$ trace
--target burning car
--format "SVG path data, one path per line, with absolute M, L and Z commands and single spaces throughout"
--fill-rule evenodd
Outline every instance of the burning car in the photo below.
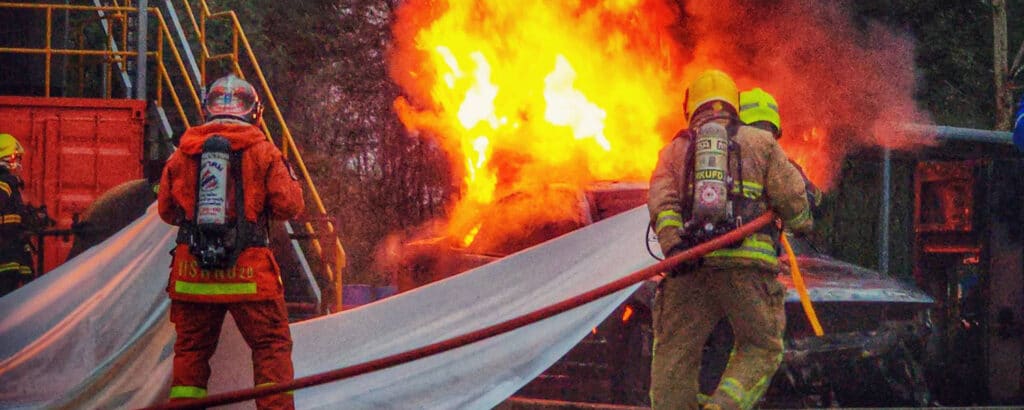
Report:
M 826 333 L 824 337 L 816 337 L 806 319 L 787 269 L 779 277 L 789 290 L 786 303 L 787 324 L 783 362 L 765 397 L 764 407 L 820 407 L 840 404 L 858 406 L 927 405 L 932 399 L 920 364 L 930 329 L 928 310 L 934 301 L 920 289 L 879 272 L 837 260 L 814 250 L 808 242 L 795 238 L 791 240 L 810 295 Z M 660 276 L 646 282 L 562 359 L 518 392 L 516 396 L 570 401 L 640 405 L 647 405 L 653 338 L 651 321 L 653 301 Z M 567 217 L 550 220 L 540 218 L 513 236 L 482 223 L 471 238 L 434 237 L 407 242 L 402 248 L 398 277 L 402 291 L 464 271 L 646 203 L 646 183 L 600 183 L 582 192 L 567 187 L 551 186 L 542 194 L 576 210 Z M 706 393 L 713 389 L 725 366 L 732 343 L 729 325 L 723 320 L 706 343 L 702 366 L 701 387 Z M 534 203 L 522 192 L 499 199 L 503 210 Z M 656 248 L 657 241 L 649 236 L 647 242 Z

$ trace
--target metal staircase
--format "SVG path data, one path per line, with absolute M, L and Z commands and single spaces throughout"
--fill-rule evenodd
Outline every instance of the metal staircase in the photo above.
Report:
M 45 97 L 51 97 L 54 58 L 75 62 L 64 64 L 68 71 L 77 70 L 77 89 L 63 84 L 65 95 L 95 98 L 134 98 L 147 100 L 149 117 L 144 154 L 150 172 L 156 171 L 173 148 L 173 142 L 187 127 L 204 122 L 201 103 L 206 84 L 215 79 L 208 77 L 210 65 L 218 65 L 214 77 L 230 71 L 251 81 L 260 92 L 267 106 L 266 115 L 259 125 L 270 140 L 278 144 L 285 157 L 296 166 L 304 183 L 308 206 L 305 219 L 288 221 L 272 228 L 280 248 L 274 251 L 281 258 L 282 272 L 289 272 L 286 282 L 309 284 L 288 290 L 290 300 L 302 300 L 288 306 L 302 317 L 341 310 L 343 274 L 346 263 L 345 252 L 337 236 L 334 222 L 329 216 L 241 24 L 233 11 L 212 11 L 205 0 L 109 0 L 92 0 L 93 5 L 51 4 L 0 2 L 0 10 L 17 10 L 45 21 L 45 42 L 42 47 L 7 47 L 0 43 L 0 55 L 7 53 L 36 55 L 45 59 Z M 75 16 L 75 46 L 54 47 L 54 15 L 63 14 L 67 23 L 72 12 Z M 147 76 L 148 69 L 154 69 L 152 76 Z

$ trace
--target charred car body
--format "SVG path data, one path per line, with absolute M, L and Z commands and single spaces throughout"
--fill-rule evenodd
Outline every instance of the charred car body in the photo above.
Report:
M 858 406 L 926 405 L 932 400 L 920 365 L 930 329 L 928 309 L 934 301 L 920 289 L 881 273 L 839 261 L 817 252 L 806 242 L 791 238 L 807 288 L 827 335 L 815 337 L 802 309 L 787 268 L 779 278 L 787 286 L 785 351 L 783 362 L 761 406 L 768 407 L 849 405 Z M 641 405 L 647 405 L 653 339 L 651 309 L 660 277 L 644 282 L 635 293 L 558 362 L 518 392 L 517 396 L 571 401 Z M 466 248 L 453 245 L 456 241 L 441 237 L 408 242 L 404 247 L 399 276 L 400 290 L 405 290 L 462 272 L 646 203 L 647 185 L 639 183 L 602 183 L 580 193 L 566 189 L 561 192 L 566 200 L 578 207 L 580 216 L 557 221 L 539 221 L 516 237 L 490 237 L 486 226 L 480 228 L 477 240 Z M 713 389 L 727 361 L 732 342 L 728 323 L 720 322 L 704 347 L 700 388 L 706 393 Z M 637 227 L 637 239 L 658 245 L 654 236 L 642 237 L 643 227 Z M 526 194 L 515 194 L 502 201 L 521 201 Z M 783 265 L 788 267 L 788 259 L 782 257 Z

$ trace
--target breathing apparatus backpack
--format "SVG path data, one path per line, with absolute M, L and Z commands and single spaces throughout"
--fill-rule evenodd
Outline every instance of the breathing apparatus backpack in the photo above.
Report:
M 232 151 L 228 140 L 220 135 L 213 135 L 203 143 L 202 152 L 197 161 L 197 176 L 195 196 L 195 221 L 183 224 L 180 229 L 177 242 L 187 244 L 190 252 L 196 260 L 199 267 L 203 269 L 226 269 L 234 266 L 241 252 L 250 247 L 268 246 L 269 240 L 265 218 L 261 217 L 263 223 L 247 221 L 245 217 L 245 200 L 242 173 L 242 156 L 240 151 Z M 227 189 L 229 178 L 234 181 L 234 219 L 229 221 Z
M 730 151 L 740 152 L 739 144 L 732 141 L 726 127 L 714 122 L 709 122 L 699 127 L 694 134 L 686 163 L 689 177 L 687 183 L 689 191 L 688 200 L 690 204 L 690 219 L 684 223 L 681 235 L 684 247 L 689 248 L 735 229 L 742 224 L 742 217 L 735 215 L 735 202 L 732 193 L 737 182 L 729 174 Z M 742 182 L 742 166 L 738 166 L 740 177 Z

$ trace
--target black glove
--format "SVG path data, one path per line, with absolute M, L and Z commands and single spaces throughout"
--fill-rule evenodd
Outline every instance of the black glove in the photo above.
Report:
M 700 265 L 701 258 L 697 258 L 681 262 L 673 268 L 667 273 L 669 277 L 676 277 L 691 272 Z M 666 259 L 673 256 L 688 250 L 691 246 L 685 241 L 682 241 L 671 248 L 666 256 Z

